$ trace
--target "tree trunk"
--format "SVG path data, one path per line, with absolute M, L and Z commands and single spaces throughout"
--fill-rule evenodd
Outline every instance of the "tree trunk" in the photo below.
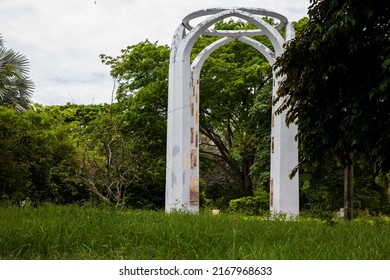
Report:
M 388 185 L 388 200 L 390 204 L 390 172 L 388 172 L 386 176 L 387 177 Z
M 353 165 L 349 166 L 347 166 L 344 171 L 344 219 L 347 220 L 352 220 L 353 216 L 353 204 L 352 206 L 353 198 L 353 176 L 354 178 L 353 171 Z
M 250 175 L 250 171 L 251 161 L 249 160 L 243 159 L 242 166 L 242 183 L 243 189 L 245 196 L 253 196 L 253 183 Z

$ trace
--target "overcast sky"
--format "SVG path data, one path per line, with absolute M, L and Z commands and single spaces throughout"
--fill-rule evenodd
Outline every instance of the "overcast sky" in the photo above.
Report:
M 34 102 L 46 105 L 66 104 L 68 102 L 82 104 L 110 103 L 113 81 L 109 74 L 109 67 L 102 64 L 99 58 L 99 54 L 105 54 L 115 56 L 120 55 L 120 50 L 130 45 L 136 44 L 147 39 L 152 42 L 157 41 L 161 44 L 170 44 L 174 31 L 186 15 L 197 10 L 216 7 L 252 7 L 268 9 L 284 15 L 290 20 L 296 21 L 307 15 L 307 9 L 311 0 L 243 0 L 237 1 L 227 0 L 71 0 L 1 0 L 0 9 L 0 31 L 7 47 L 24 54 L 30 60 L 30 75 L 35 84 L 35 91 L 33 97 Z

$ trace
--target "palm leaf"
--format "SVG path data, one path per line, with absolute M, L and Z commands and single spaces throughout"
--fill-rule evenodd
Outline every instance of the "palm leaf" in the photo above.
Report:
M 29 70 L 29 62 L 25 56 L 11 49 L 7 49 L 2 46 L 2 39 L 0 34 L 0 105 L 4 104 L 8 104 L 19 110 L 27 109 L 30 103 L 30 98 L 32 95 L 34 88 L 34 83 L 28 78 Z

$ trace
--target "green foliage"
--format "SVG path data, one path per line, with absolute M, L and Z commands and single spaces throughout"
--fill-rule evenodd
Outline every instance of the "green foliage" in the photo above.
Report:
M 80 105 L 69 104 L 62 106 L 46 106 L 36 105 L 30 110 L 20 113 L 0 106 L 0 151 L 3 155 L 0 159 L 0 195 L 2 202 L 19 204 L 23 201 L 30 201 L 34 206 L 47 201 L 64 204 L 88 199 L 101 200 L 121 207 L 148 208 L 161 208 L 164 202 L 165 170 L 165 133 L 163 145 L 152 145 L 157 139 L 148 140 L 149 135 L 141 135 L 146 131 L 151 133 L 159 128 L 153 127 L 148 130 L 143 127 L 129 129 L 137 120 L 137 116 L 130 118 L 128 114 L 123 114 L 124 106 L 119 104 L 107 105 Z M 159 156 L 160 160 L 153 155 Z
M 105 55 L 101 55 L 102 62 L 110 66 L 112 75 L 118 79 L 119 83 L 117 94 L 118 103 L 114 108 L 114 113 L 121 121 L 119 132 L 128 142 L 127 148 L 132 155 L 130 160 L 133 167 L 134 178 L 131 189 L 126 201 L 134 207 L 162 207 L 164 203 L 165 181 L 166 119 L 168 92 L 168 80 L 169 47 L 151 43 L 147 40 L 138 44 L 124 49 L 119 57 L 113 58 Z
M 50 201 L 57 203 L 67 203 L 72 202 L 76 199 L 88 198 L 81 183 L 75 178 L 76 168 L 74 164 L 77 153 L 69 128 L 60 121 L 56 121 L 50 114 L 45 113 L 38 107 L 19 113 L 0 105 L 0 158 L 0 191 L 3 197 L 17 203 L 28 198 L 35 204 Z
M 366 165 L 362 165 L 355 168 L 355 175 L 354 186 L 355 190 L 354 199 L 354 207 L 356 210 L 356 216 L 359 216 L 361 211 L 366 211 L 370 213 L 370 215 L 374 215 L 378 216 L 382 214 L 390 214 L 390 208 L 388 188 L 390 186 L 384 182 L 381 184 L 379 177 L 384 177 L 387 175 L 383 174 L 376 176 L 374 175 L 375 173 L 372 166 Z
M 279 92 L 280 98 L 284 98 L 281 110 L 287 109 L 287 123 L 297 123 L 299 128 L 299 149 L 301 154 L 299 166 L 303 171 L 327 158 L 336 159 L 339 165 L 350 166 L 363 160 L 375 164 L 378 170 L 388 171 L 390 167 L 389 149 L 390 145 L 389 77 L 389 56 L 390 4 L 384 1 L 351 1 L 324 0 L 322 1 L 313 1 L 309 11 L 309 19 L 302 32 L 287 45 L 285 53 L 278 60 L 275 66 L 285 78 L 282 82 Z
M 169 48 L 166 46 L 160 46 L 155 43 L 151 43 L 147 40 L 121 50 L 121 55 L 115 58 L 103 54 L 100 56 L 103 63 L 111 67 L 111 75 L 119 80 L 117 95 L 118 102 L 124 100 L 132 96 L 136 93 L 140 91 L 154 92 L 157 93 L 158 89 L 167 88 L 167 82 L 169 55 Z
M 334 212 L 343 207 L 343 173 L 341 169 L 333 166 L 331 161 L 327 161 L 322 164 L 305 172 L 300 172 L 300 207 L 302 211 L 309 211 L 313 215 L 321 215 L 321 212 Z
M 293 24 L 295 31 L 297 37 L 298 35 L 298 37 L 305 32 L 305 30 L 307 27 L 309 22 L 309 18 L 308 17 L 304 17 L 297 22 L 293 22 Z
M 301 214 L 312 217 L 323 218 L 327 216 L 332 218 L 339 209 L 343 207 L 343 193 L 344 189 L 343 180 L 343 173 L 341 169 L 334 166 L 329 161 L 321 164 L 309 171 L 300 173 L 300 204 Z M 355 165 L 354 188 L 354 203 L 353 207 L 355 216 L 359 216 L 361 211 L 367 211 L 373 215 L 388 214 L 390 209 L 388 190 L 388 183 L 386 179 L 386 175 L 382 174 L 376 177 L 372 166 L 367 164 Z
M 228 211 L 231 213 L 237 213 L 250 216 L 257 215 L 263 215 L 269 213 L 269 194 L 263 191 L 259 191 L 255 196 L 250 196 L 232 200 L 229 203 Z

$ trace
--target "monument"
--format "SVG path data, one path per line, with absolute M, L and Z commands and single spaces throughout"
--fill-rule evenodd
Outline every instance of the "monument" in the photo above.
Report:
M 199 212 L 199 124 L 200 72 L 203 64 L 209 55 L 223 45 L 236 40 L 246 43 L 257 50 L 273 65 L 277 57 L 283 53 L 285 43 L 294 37 L 294 30 L 291 23 L 284 16 L 272 11 L 258 8 L 214 8 L 194 12 L 185 17 L 176 30 L 172 41 L 170 58 L 169 75 L 168 110 L 167 147 L 166 190 L 165 209 L 168 213 L 173 210 L 181 210 L 195 212 Z M 294 125 L 286 126 L 284 113 L 276 115 L 275 112 L 280 103 L 273 105 L 271 127 L 271 149 L 270 210 L 275 213 L 284 213 L 290 216 L 299 215 L 299 201 L 298 174 L 292 178 L 288 177 L 298 162 L 298 152 L 297 143 L 294 139 L 298 128 Z M 248 30 L 213 30 L 213 24 L 231 16 L 252 23 L 258 29 Z M 217 36 L 222 37 L 208 46 L 190 63 L 190 57 L 193 46 L 200 35 Z M 250 37 L 266 35 L 272 43 L 273 50 Z M 273 98 L 275 97 L 281 80 L 273 71 Z M 273 26 L 262 19 L 266 17 L 273 18 L 277 24 Z M 284 39 L 278 31 L 285 27 L 285 34 Z M 201 22 L 195 25 L 191 23 L 196 19 Z

